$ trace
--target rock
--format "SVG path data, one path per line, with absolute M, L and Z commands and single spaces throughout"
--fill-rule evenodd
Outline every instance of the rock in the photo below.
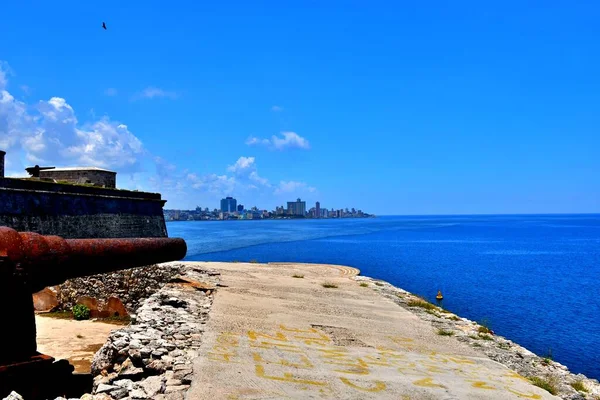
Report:
M 96 392 L 97 394 L 102 393 L 109 392 L 113 390 L 119 388 L 116 386 L 105 384 L 101 384 L 96 388 Z
M 125 338 L 121 338 L 113 342 L 113 346 L 118 350 L 120 350 L 128 346 L 128 340 L 124 339 Z
M 181 380 L 177 379 L 169 379 L 166 381 L 166 385 L 169 386 L 178 386 L 183 384 L 183 382 Z
M 100 374 L 102 370 L 108 370 L 112 369 L 116 355 L 116 351 L 112 344 L 107 342 L 102 347 L 94 356 L 91 366 L 91 372 L 94 376 Z
M 77 299 L 76 304 L 81 304 L 85 306 L 90 310 L 90 315 L 92 311 L 98 311 L 98 303 L 97 299 L 87 296 L 81 296 Z
M 113 385 L 118 387 L 128 389 L 126 390 L 131 391 L 133 388 L 133 381 L 129 379 L 120 379 L 122 380 L 117 380 L 113 382 Z
M 185 397 L 185 395 L 183 391 L 177 391 L 175 392 L 165 393 L 164 398 L 164 400 L 183 400 Z
M 152 352 L 152 356 L 158 358 L 159 358 L 163 355 L 168 353 L 169 352 L 165 349 L 163 348 L 159 348 L 157 349 L 156 349 Z
M 147 347 L 144 347 L 140 349 L 140 351 L 141 357 L 145 359 L 150 357 L 151 353 L 152 355 L 152 351 L 151 349 Z
M 129 395 L 129 391 L 125 388 L 118 388 L 110 393 L 111 397 L 118 400 L 126 397 Z
M 192 370 L 190 369 L 186 369 L 184 370 L 179 370 L 175 371 L 173 375 L 173 379 L 177 379 L 182 381 L 182 383 L 187 384 L 191 383 L 192 375 Z
M 135 389 L 130 392 L 130 397 L 133 399 L 146 399 L 148 398 L 144 391 L 141 389 Z
M 95 400 L 112 400 L 112 397 L 109 395 L 105 393 L 101 393 L 101 394 L 94 395 L 92 399 Z
M 153 360 L 145 366 L 146 370 L 150 371 L 152 373 L 158 374 L 162 374 L 167 368 L 168 364 L 164 361 L 160 360 Z
M 45 288 L 38 292 L 33 294 L 33 298 L 34 308 L 35 311 L 47 312 L 52 311 L 57 308 L 59 304 L 56 293 L 49 288 Z
M 82 395 L 80 399 L 81 400 L 93 400 L 94 396 L 90 394 L 86 393 L 87 394 Z
M 107 312 L 109 316 L 120 316 L 120 317 L 129 315 L 126 308 L 119 298 L 115 297 L 109 297 L 103 309 L 103 311 Z
M 124 379 L 128 379 L 137 380 L 143 376 L 143 368 L 135 367 L 129 357 L 120 367 L 118 373 L 119 378 Z
M 140 382 L 138 384 L 144 391 L 148 397 L 153 398 L 157 394 L 164 392 L 165 388 L 162 376 L 151 376 Z
M 3 399 L 6 400 L 24 400 L 22 396 L 16 392 L 14 391 L 12 391 L 8 396 Z
M 105 375 L 102 374 L 95 377 L 94 378 L 94 387 L 96 387 L 100 385 L 101 384 L 110 384 L 117 376 L 115 372 Z
M 183 391 L 187 390 L 190 386 L 191 385 L 179 385 L 177 386 L 167 386 L 165 390 L 165 394 L 175 392 Z

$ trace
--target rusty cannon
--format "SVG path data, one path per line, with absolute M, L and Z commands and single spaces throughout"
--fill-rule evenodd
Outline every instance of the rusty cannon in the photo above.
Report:
M 2 315 L 0 351 L 0 399 L 15 389 L 27 400 L 68 394 L 63 387 L 68 386 L 71 391 L 83 385 L 80 378 L 78 382 L 73 381 L 73 367 L 64 360 L 56 361 L 51 357 L 37 352 L 35 318 L 32 294 L 48 286 L 58 285 L 69 279 L 177 260 L 184 258 L 187 250 L 185 240 L 177 238 L 80 239 L 64 239 L 58 236 L 46 236 L 30 232 L 19 232 L 7 227 L 0 227 L 0 304 L 3 308 Z M 92 381 L 90 376 L 85 385 Z

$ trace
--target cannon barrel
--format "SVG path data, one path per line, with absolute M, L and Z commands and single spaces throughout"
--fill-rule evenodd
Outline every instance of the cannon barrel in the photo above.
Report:
M 65 239 L 58 236 L 47 236 L 29 232 L 19 232 L 7 227 L 0 227 L 0 304 L 3 308 L 4 320 L 11 323 L 3 331 L 3 339 L 0 345 L 0 398 L 6 396 L 12 388 L 20 388 L 30 394 L 25 398 L 48 398 L 41 395 L 38 390 L 46 390 L 57 382 L 63 382 L 70 377 L 74 367 L 56 362 L 53 358 L 37 352 L 36 331 L 32 294 L 46 287 L 59 284 L 68 279 L 170 261 L 180 260 L 185 256 L 187 248 L 184 240 L 171 238 L 86 239 Z M 44 381 L 31 386 L 31 377 L 44 377 Z
M 58 236 L 46 236 L 30 232 L 18 232 L 8 227 L 0 227 L 0 270 L 10 273 L 7 269 L 27 274 L 32 292 L 37 291 L 44 287 L 60 284 L 68 279 L 164 262 L 179 260 L 186 256 L 187 247 L 184 239 L 174 238 L 137 238 L 115 239 L 64 239 Z

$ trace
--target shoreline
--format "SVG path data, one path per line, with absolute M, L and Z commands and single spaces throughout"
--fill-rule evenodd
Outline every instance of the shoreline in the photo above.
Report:
M 451 336 L 464 343 L 478 350 L 490 359 L 499 363 L 516 372 L 520 375 L 531 380 L 538 378 L 540 384 L 548 383 L 556 389 L 555 395 L 563 399 L 574 400 L 600 400 L 600 380 L 580 374 L 571 373 L 567 366 L 548 358 L 541 357 L 522 346 L 502 336 L 495 334 L 490 330 L 474 321 L 461 317 L 401 288 L 397 287 L 386 281 L 371 277 L 359 275 L 351 278 L 360 283 L 364 283 L 384 297 L 392 301 L 420 318 L 431 323 L 433 328 L 438 329 L 438 334 L 444 336 Z M 576 391 L 573 386 L 582 385 L 588 392 Z

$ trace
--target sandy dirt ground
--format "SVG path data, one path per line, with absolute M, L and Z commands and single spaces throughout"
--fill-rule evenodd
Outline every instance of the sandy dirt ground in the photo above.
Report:
M 191 399 L 511 399 L 557 399 L 504 366 L 451 337 L 440 336 L 432 326 L 398 305 L 351 279 L 356 270 L 344 267 L 296 264 L 199 263 L 221 272 L 221 287 L 217 291 L 198 357 L 194 365 L 194 380 L 186 398 Z M 322 287 L 327 283 L 338 286 L 334 288 Z
M 75 366 L 75 372 L 80 373 L 89 373 L 92 359 L 94 355 L 106 341 L 111 330 L 120 328 L 119 325 L 105 323 L 93 321 L 77 321 L 73 320 L 59 319 L 36 315 L 36 322 L 38 351 L 44 354 L 50 355 L 56 359 L 65 359 L 69 360 L 71 364 Z

